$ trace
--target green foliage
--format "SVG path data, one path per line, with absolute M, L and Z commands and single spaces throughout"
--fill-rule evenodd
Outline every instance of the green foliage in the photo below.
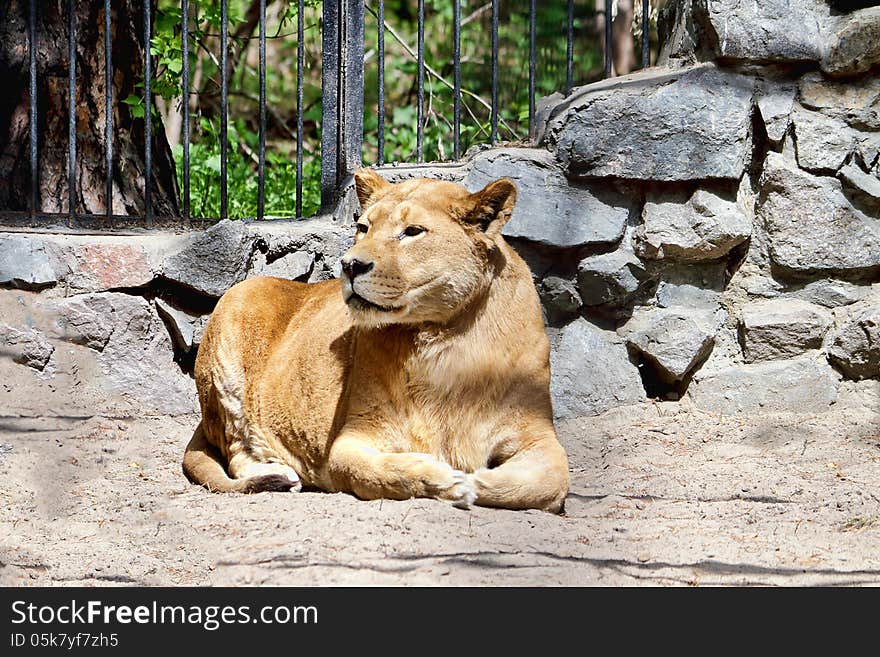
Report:
M 268 105 L 265 212 L 267 216 L 294 217 L 296 180 L 296 2 L 268 1 L 267 87 Z M 189 97 L 193 113 L 190 155 L 191 211 L 194 216 L 219 216 L 220 181 L 218 36 L 221 23 L 219 0 L 192 2 L 198 13 L 189 17 L 191 87 Z M 257 177 L 259 76 L 256 63 L 256 32 L 235 35 L 253 8 L 251 0 L 229 0 L 230 90 L 229 146 L 227 154 L 229 217 L 255 216 L 257 207 Z M 405 0 L 385 0 L 385 19 L 397 36 L 385 31 L 385 161 L 415 161 L 417 140 L 416 63 L 406 49 L 415 50 L 417 39 L 416 3 Z M 443 80 L 425 71 L 424 160 L 429 161 L 453 158 L 453 94 L 452 41 L 453 0 L 426 0 L 425 60 Z M 491 82 L 491 22 L 484 0 L 459 0 L 464 23 L 461 31 L 462 78 L 461 151 L 489 141 Z M 501 0 L 500 5 L 499 47 L 499 141 L 520 141 L 528 138 L 528 0 Z M 304 54 L 303 216 L 316 212 L 320 201 L 321 70 L 320 0 L 306 0 Z M 182 95 L 181 7 L 177 0 L 158 0 L 151 47 L 155 65 L 151 86 L 165 120 L 180 108 Z M 547 95 L 564 87 L 566 43 L 567 2 L 538 3 L 537 40 L 538 59 L 537 96 Z M 378 120 L 376 0 L 367 0 L 365 33 L 364 163 L 371 164 L 377 160 Z M 575 83 L 589 81 L 601 75 L 601 53 L 593 32 L 594 10 L 580 7 L 575 16 Z M 121 100 L 136 117 L 144 117 L 142 93 Z M 179 135 L 170 135 L 182 190 L 182 148 Z

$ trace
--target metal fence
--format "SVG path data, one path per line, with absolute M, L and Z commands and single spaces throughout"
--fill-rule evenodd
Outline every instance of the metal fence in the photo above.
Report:
M 371 14 L 377 25 L 377 159 L 366 164 L 384 165 L 386 152 L 385 39 L 390 29 L 385 17 L 385 1 L 327 0 L 322 6 L 321 193 L 323 207 L 331 207 L 345 181 L 363 163 L 364 75 L 365 17 Z M 425 75 L 431 73 L 451 87 L 453 106 L 451 133 L 453 162 L 461 158 L 462 93 L 461 80 L 461 3 L 453 0 L 452 83 L 435 72 L 439 62 L 425 62 L 425 0 L 417 0 L 417 44 L 413 55 L 416 61 L 416 162 L 424 161 Z M 101 215 L 80 216 L 76 211 L 77 127 L 76 13 L 74 0 L 67 0 L 68 65 L 68 192 L 66 220 L 73 227 L 86 218 L 99 227 Z M 28 26 L 29 66 L 30 210 L 23 213 L 33 222 L 54 219 L 40 213 L 39 186 L 40 177 L 37 88 L 37 0 L 29 0 Z M 190 68 L 190 1 L 181 0 L 183 146 L 179 217 L 171 218 L 187 225 L 199 219 L 191 216 L 190 159 L 192 117 L 187 100 L 192 80 Z M 104 22 L 103 30 L 105 102 L 105 221 L 109 224 L 121 217 L 114 213 L 112 172 L 114 165 L 114 118 L 113 69 L 111 36 L 113 9 L 111 0 L 104 0 Z M 220 215 L 209 220 L 224 219 L 228 214 L 227 168 L 229 105 L 229 40 L 228 0 L 221 0 L 219 47 L 220 89 Z M 265 218 L 266 142 L 267 120 L 266 0 L 259 0 L 259 146 L 257 156 L 257 219 Z M 134 218 L 150 228 L 155 223 L 151 193 L 153 169 L 152 72 L 152 57 L 144 56 L 144 145 L 143 216 Z M 296 101 L 296 216 L 302 216 L 303 176 L 303 139 L 304 1 L 298 0 L 296 19 L 297 51 Z M 491 0 L 491 71 L 488 144 L 499 142 L 499 10 L 502 0 Z M 534 131 L 537 66 L 536 17 L 550 3 L 528 0 L 528 124 L 531 135 Z M 574 29 L 575 0 L 559 0 L 567 3 L 566 94 L 574 86 L 573 63 L 577 45 Z M 604 75 L 612 73 L 612 0 L 604 0 Z M 634 0 L 641 3 L 642 66 L 649 66 L 649 0 Z M 142 48 L 149 53 L 155 0 L 143 0 Z

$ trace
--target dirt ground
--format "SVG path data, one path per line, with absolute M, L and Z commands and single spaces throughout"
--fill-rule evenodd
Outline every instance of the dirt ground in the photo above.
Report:
M 847 384 L 831 411 L 822 414 L 722 417 L 695 411 L 682 403 L 644 404 L 558 427 L 571 461 L 572 487 L 564 516 L 477 508 L 466 512 L 434 500 L 364 502 L 342 493 L 267 493 L 251 496 L 211 494 L 185 481 L 178 462 L 198 418 L 6 417 L 0 427 L 0 584 L 7 585 L 773 585 L 855 585 L 880 583 L 880 392 L 877 383 Z

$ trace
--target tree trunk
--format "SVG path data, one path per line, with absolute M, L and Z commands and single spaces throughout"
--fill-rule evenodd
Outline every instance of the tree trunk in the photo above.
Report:
M 67 1 L 37 2 L 37 112 L 39 189 L 37 212 L 68 212 L 68 28 Z M 142 97 L 143 89 L 134 85 L 143 82 L 143 3 L 139 0 L 112 0 L 112 143 L 114 159 L 112 169 L 112 208 L 114 215 L 144 215 L 145 127 L 143 118 L 133 118 L 131 108 L 121 101 L 132 94 Z M 107 208 L 105 151 L 104 2 L 73 2 L 76 19 L 76 133 L 75 212 L 83 214 L 104 214 Z M 0 95 L 0 210 L 27 211 L 30 207 L 31 172 L 30 163 L 28 0 L 7 0 L 0 3 L 0 78 L 6 87 Z M 153 119 L 151 190 L 153 213 L 161 217 L 179 216 L 175 164 L 160 121 Z

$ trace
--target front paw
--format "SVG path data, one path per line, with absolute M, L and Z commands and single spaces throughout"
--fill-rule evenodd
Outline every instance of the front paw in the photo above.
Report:
M 473 505 L 477 498 L 476 486 L 472 475 L 463 472 L 455 469 L 452 473 L 453 484 L 437 497 L 451 502 L 454 507 L 464 509 L 468 509 Z

